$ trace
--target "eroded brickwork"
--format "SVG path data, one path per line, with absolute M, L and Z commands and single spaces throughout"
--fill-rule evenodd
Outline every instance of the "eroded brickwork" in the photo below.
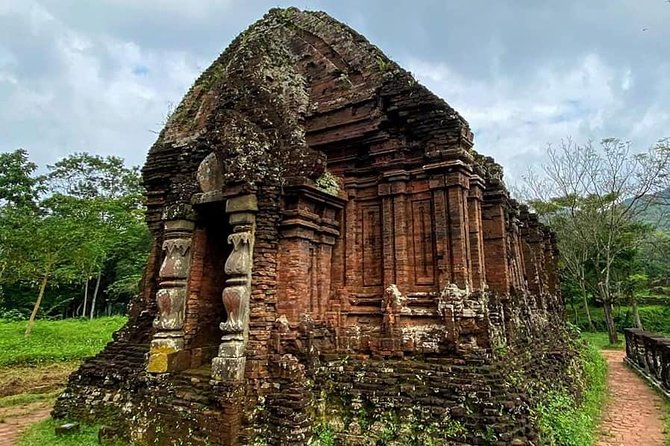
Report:
M 150 151 L 144 171 L 147 194 L 147 221 L 156 239 L 140 295 L 133 304 L 128 324 L 102 353 L 81 366 L 58 401 L 54 416 L 107 422 L 118 428 L 118 435 L 154 444 L 305 444 L 327 431 L 340 444 L 394 444 L 387 429 L 427 427 L 415 440 L 431 436 L 447 444 L 531 444 L 537 437 L 523 392 L 505 376 L 546 372 L 546 379 L 562 380 L 570 354 L 555 356 L 565 335 L 556 272 L 556 244 L 551 232 L 508 196 L 499 165 L 475 152 L 472 132 L 462 117 L 354 31 L 322 13 L 275 9 L 236 39 L 193 86 Z M 521 351 L 529 359 L 511 371 L 502 354 Z

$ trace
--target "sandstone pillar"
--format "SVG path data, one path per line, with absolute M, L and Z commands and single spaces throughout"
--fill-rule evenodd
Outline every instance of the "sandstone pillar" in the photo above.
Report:
M 190 272 L 191 256 L 191 246 L 194 228 L 194 220 L 186 217 L 189 213 L 182 213 L 181 218 L 175 218 L 179 212 L 168 210 L 164 224 L 163 259 L 159 272 L 156 300 L 158 311 L 153 324 L 156 331 L 151 342 L 147 371 L 154 373 L 163 373 L 181 370 L 188 367 L 190 360 L 188 353 L 184 349 L 184 324 L 187 289 L 187 280 Z
M 228 238 L 228 243 L 232 245 L 233 249 L 225 263 L 225 272 L 227 277 L 222 297 L 227 316 L 225 321 L 220 324 L 223 335 L 218 354 L 212 361 L 212 376 L 215 381 L 243 381 L 246 361 L 245 349 L 248 336 L 249 314 L 249 302 L 251 291 L 251 272 L 253 264 L 253 254 L 255 223 L 255 214 L 258 209 L 256 195 L 241 195 L 227 200 L 225 212 L 228 216 L 232 231 Z

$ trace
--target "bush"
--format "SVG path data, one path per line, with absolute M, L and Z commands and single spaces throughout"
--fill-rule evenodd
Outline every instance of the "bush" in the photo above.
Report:
M 576 379 L 584 390 L 580 402 L 566 389 L 556 388 L 549 391 L 534 411 L 540 428 L 542 443 L 551 446 L 560 446 L 593 445 L 597 437 L 597 429 L 601 416 L 601 411 L 606 393 L 606 380 L 607 368 L 605 360 L 594 346 L 584 343 L 581 352 L 572 368 Z
M 4 310 L 6 309 L 0 309 L 0 320 L 11 322 L 23 321 L 28 318 L 20 310 L 14 309 Z

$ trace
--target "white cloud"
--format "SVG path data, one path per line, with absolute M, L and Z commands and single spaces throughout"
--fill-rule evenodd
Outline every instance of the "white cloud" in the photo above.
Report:
M 27 23 L 40 22 L 33 31 L 43 35 L 39 41 L 49 52 L 53 66 L 44 67 L 44 72 L 34 72 L 32 77 L 20 77 L 21 54 L 11 48 L 0 50 L 0 67 L 0 99 L 5 105 L 0 112 L 0 125 L 6 126 L 15 135 L 2 150 L 9 150 L 22 146 L 29 150 L 40 164 L 52 163 L 58 158 L 74 151 L 87 151 L 104 154 L 121 154 L 132 164 L 142 164 L 148 149 L 162 125 L 161 121 L 171 102 L 177 102 L 198 74 L 202 61 L 183 52 L 162 50 L 144 50 L 134 42 L 123 41 L 109 36 L 83 34 L 54 19 L 35 6 L 11 11 L 11 20 Z
M 511 175 L 521 173 L 529 162 L 542 158 L 546 144 L 568 136 L 580 139 L 614 136 L 632 140 L 639 148 L 669 134 L 670 72 L 666 44 L 670 36 L 670 5 L 661 1 L 643 5 L 637 0 L 601 0 L 553 2 L 492 2 L 484 0 L 449 2 L 434 0 L 389 3 L 383 0 L 353 1 L 303 0 L 297 7 L 323 9 L 349 24 L 400 61 L 424 83 L 449 102 L 471 123 L 479 151 L 495 156 Z M 142 164 L 171 104 L 176 105 L 197 76 L 238 33 L 272 7 L 294 3 L 287 0 L 105 0 L 0 0 L 0 127 L 0 151 L 24 146 L 39 164 L 53 163 L 56 158 L 78 150 L 121 155 L 133 164 Z
M 632 87 L 632 73 L 629 67 L 614 67 L 606 63 L 596 54 L 588 54 L 568 66 L 546 64 L 519 80 L 501 76 L 488 81 L 467 78 L 443 63 L 432 63 L 414 59 L 406 64 L 416 77 L 453 106 L 468 120 L 475 133 L 475 146 L 480 152 L 494 156 L 507 170 L 508 175 L 513 179 L 525 171 L 529 162 L 540 160 L 548 143 L 555 143 L 568 136 L 580 141 L 612 136 L 631 139 L 643 146 L 660 136 L 652 136 L 664 125 L 669 128 L 670 116 L 654 107 L 650 108 L 641 119 L 628 115 L 626 93 Z

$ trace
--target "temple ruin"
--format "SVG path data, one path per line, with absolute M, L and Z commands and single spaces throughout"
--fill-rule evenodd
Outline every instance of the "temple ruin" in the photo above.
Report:
M 329 432 L 340 445 L 396 444 L 380 440 L 390 426 L 401 426 L 408 419 L 444 444 L 531 444 L 537 437 L 523 389 L 515 388 L 506 355 L 524 352 L 523 371 L 555 379 L 565 370 L 559 347 L 563 333 L 563 305 L 557 285 L 557 251 L 553 234 L 529 211 L 509 197 L 499 164 L 473 150 L 473 135 L 465 119 L 355 31 L 320 12 L 274 9 L 234 40 L 227 50 L 201 75 L 171 117 L 150 151 L 143 171 L 147 203 L 146 219 L 155 239 L 139 295 L 131 305 L 128 323 L 102 353 L 84 363 L 57 402 L 54 417 L 109 424 L 114 435 L 143 444 L 244 445 L 318 445 L 319 432 Z

